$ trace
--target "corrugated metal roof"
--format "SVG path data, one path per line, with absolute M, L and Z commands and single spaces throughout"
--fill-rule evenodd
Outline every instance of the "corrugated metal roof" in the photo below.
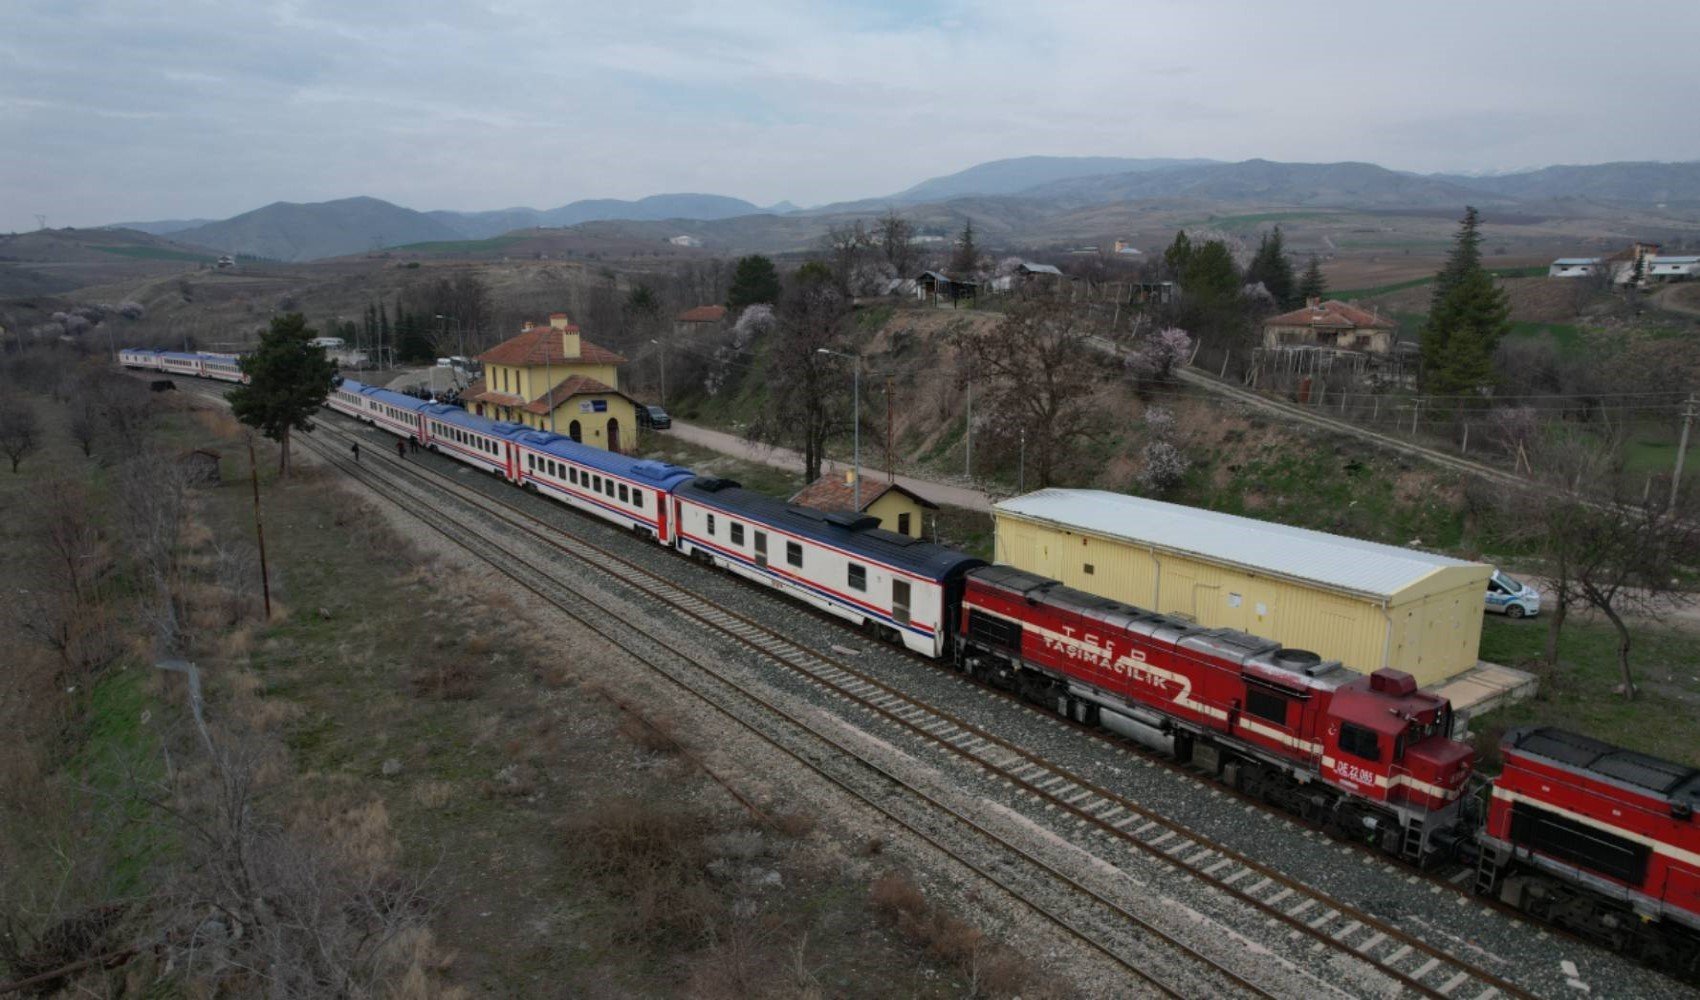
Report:
M 998 503 L 994 510 L 1173 552 L 1379 598 L 1390 598 L 1439 569 L 1473 565 L 1465 561 L 1333 534 L 1099 490 L 1047 489 Z
M 1596 257 L 1592 258 L 1560 258 L 1553 261 L 1554 265 L 1572 266 L 1598 264 L 1601 260 Z

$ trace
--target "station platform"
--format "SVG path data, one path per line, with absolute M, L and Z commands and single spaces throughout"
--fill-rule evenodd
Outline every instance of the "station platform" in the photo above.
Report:
M 1476 666 L 1450 679 L 1432 690 L 1450 700 L 1456 716 L 1467 724 L 1469 719 L 1492 709 L 1529 698 L 1537 691 L 1538 679 L 1533 673 L 1485 661 L 1478 661 Z

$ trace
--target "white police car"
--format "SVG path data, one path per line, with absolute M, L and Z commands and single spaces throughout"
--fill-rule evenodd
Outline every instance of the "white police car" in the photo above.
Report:
M 1496 570 L 1490 578 L 1486 589 L 1485 611 L 1505 614 L 1509 618 L 1519 618 L 1538 615 L 1541 607 L 1541 596 L 1537 589 Z

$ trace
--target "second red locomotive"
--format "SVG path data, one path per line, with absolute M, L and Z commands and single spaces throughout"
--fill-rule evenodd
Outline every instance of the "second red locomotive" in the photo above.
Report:
M 1284 649 L 1274 642 L 1232 629 L 1206 628 L 1073 589 L 1051 580 L 1004 565 L 969 571 L 960 610 L 958 660 L 964 669 L 1058 708 L 1081 722 L 1101 722 L 1106 709 L 1162 737 L 1182 761 L 1202 757 L 1229 782 L 1318 821 L 1375 839 L 1385 849 L 1418 862 L 1450 844 L 1464 787 L 1472 772 L 1473 750 L 1451 737 L 1452 719 L 1448 700 L 1418 689 L 1408 673 L 1383 668 L 1368 677 L 1307 652 Z

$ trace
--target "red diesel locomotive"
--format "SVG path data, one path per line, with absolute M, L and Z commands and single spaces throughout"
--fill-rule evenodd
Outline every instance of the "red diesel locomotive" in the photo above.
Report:
M 1493 784 L 1485 829 L 1478 834 L 1478 891 L 1613 947 L 1691 975 L 1700 972 L 1700 827 L 1694 819 L 1700 800 L 1700 771 L 1549 726 L 1512 730 L 1501 740 L 1505 768 Z
M 1418 689 L 1409 674 L 1384 668 L 1367 677 L 1333 662 L 1234 629 L 1206 628 L 1083 592 L 1010 566 L 970 570 L 960 610 L 958 660 L 961 667 L 1088 723 L 1100 723 L 1107 709 L 1148 742 L 1162 741 L 1182 761 L 1198 759 L 1235 786 L 1327 825 L 1375 840 L 1382 848 L 1419 863 L 1455 841 L 1460 799 L 1472 772 L 1473 750 L 1453 738 L 1449 701 Z

